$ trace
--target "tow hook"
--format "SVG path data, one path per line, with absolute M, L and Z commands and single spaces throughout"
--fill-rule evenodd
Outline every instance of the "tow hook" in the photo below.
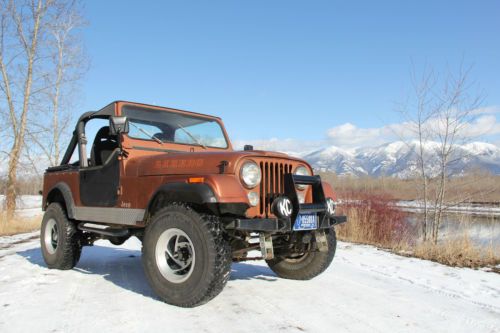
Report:
M 268 234 L 261 233 L 259 237 L 260 239 L 260 247 L 263 259 L 268 260 L 273 259 L 274 257 L 273 244 L 272 239 L 272 235 Z
M 328 250 L 328 243 L 326 235 L 324 231 L 322 230 L 316 230 L 314 233 L 316 241 L 316 242 L 319 252 L 327 252 Z

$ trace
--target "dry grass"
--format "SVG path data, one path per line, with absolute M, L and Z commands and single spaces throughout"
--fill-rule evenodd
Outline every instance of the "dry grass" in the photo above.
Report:
M 17 217 L 14 219 L 7 222 L 5 218 L 3 213 L 0 219 L 0 236 L 12 235 L 22 233 L 28 232 L 35 231 L 40 229 L 41 221 L 42 220 L 41 216 L 26 218 Z
M 487 267 L 493 267 L 500 264 L 500 247 L 496 247 L 492 244 L 485 247 L 479 247 L 475 245 L 470 241 L 469 237 L 465 234 L 462 239 L 445 240 L 436 244 L 429 242 L 417 244 L 412 250 L 412 256 L 441 263 L 447 265 L 457 267 L 468 267 L 472 268 Z
M 479 246 L 473 243 L 465 231 L 461 238 L 441 240 L 437 245 L 430 242 L 423 243 L 418 241 L 419 237 L 417 229 L 406 221 L 407 215 L 389 204 L 392 200 L 388 197 L 370 197 L 365 194 L 362 200 L 339 207 L 339 212 L 348 216 L 348 222 L 336 228 L 339 240 L 357 243 L 374 245 L 404 255 L 433 261 L 453 267 L 468 267 L 472 268 L 487 267 L 493 268 L 500 263 L 500 246 L 492 243 L 488 246 Z

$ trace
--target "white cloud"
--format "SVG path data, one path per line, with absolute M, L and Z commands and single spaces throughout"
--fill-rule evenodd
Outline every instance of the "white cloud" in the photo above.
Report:
M 328 140 L 331 144 L 346 148 L 353 147 L 375 146 L 392 141 L 405 139 L 409 133 L 413 133 L 411 124 L 405 123 L 396 123 L 380 127 L 368 128 L 360 128 L 350 123 L 346 123 L 332 128 L 327 131 Z
M 497 120 L 496 116 L 492 115 L 485 115 L 477 117 L 472 123 L 466 124 L 464 131 L 464 135 L 468 137 L 474 137 L 486 135 L 495 135 L 500 134 L 500 124 Z
M 489 107 L 478 108 L 472 111 L 472 114 L 475 115 L 494 114 L 500 113 L 500 107 L 498 106 L 487 106 Z
M 407 122 L 389 124 L 379 127 L 359 127 L 349 122 L 331 128 L 326 131 L 326 136 L 325 140 L 307 141 L 292 138 L 284 139 L 272 138 L 267 140 L 265 139 L 241 141 L 236 141 L 234 145 L 236 149 L 242 149 L 244 144 L 251 144 L 257 149 L 286 152 L 292 154 L 298 154 L 306 152 L 311 152 L 322 147 L 334 145 L 344 149 L 375 146 L 381 145 L 385 143 L 403 140 L 412 140 L 417 138 L 415 125 Z M 500 123 L 496 114 L 500 112 L 500 107 L 488 107 L 479 109 L 472 112 L 475 117 L 470 123 L 463 124 L 463 128 L 461 132 L 461 137 L 476 140 L 485 140 L 489 142 L 493 142 L 500 146 Z M 435 130 L 442 127 L 438 119 L 429 119 L 427 126 Z
M 417 133 L 415 124 L 404 122 L 386 125 L 381 127 L 367 128 L 360 128 L 350 123 L 346 123 L 329 129 L 327 133 L 328 140 L 331 144 L 346 148 L 349 147 L 359 147 L 374 146 L 398 140 L 411 140 L 417 137 Z M 460 133 L 462 139 L 467 138 L 480 139 L 486 136 L 496 136 L 500 134 L 500 123 L 495 115 L 493 108 L 486 108 L 481 111 L 474 111 L 476 116 L 470 123 L 464 123 Z M 436 132 L 441 131 L 444 127 L 442 121 L 434 118 L 427 121 L 426 127 Z
M 296 139 L 289 138 L 285 139 L 271 138 L 272 139 L 244 140 L 238 140 L 233 142 L 234 149 L 238 150 L 242 150 L 245 145 L 253 145 L 255 150 L 261 150 L 276 151 L 288 153 L 292 155 L 298 155 L 307 152 L 313 151 L 327 144 L 327 142 L 323 140 L 313 141 L 307 141 Z

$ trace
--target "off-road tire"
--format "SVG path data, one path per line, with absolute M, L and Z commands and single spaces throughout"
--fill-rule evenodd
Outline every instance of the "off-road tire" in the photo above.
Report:
M 143 253 L 142 260 L 147 279 L 153 290 L 163 302 L 182 307 L 194 307 L 205 303 L 219 294 L 223 289 L 229 278 L 231 269 L 231 249 L 229 243 L 224 237 L 220 221 L 216 216 L 199 213 L 188 206 L 183 204 L 170 204 L 155 213 L 151 221 L 146 228 L 143 243 Z M 156 251 L 157 243 L 163 233 L 169 230 L 180 230 L 189 237 L 193 245 L 195 256 L 195 264 L 187 280 L 179 283 L 172 283 L 163 276 L 156 262 Z
M 80 233 L 73 222 L 69 220 L 63 207 L 58 203 L 51 203 L 46 210 L 42 221 L 40 238 L 41 244 L 41 249 L 44 260 L 48 268 L 53 269 L 68 270 L 73 268 L 78 263 L 81 254 Z M 54 250 L 49 251 L 46 241 L 47 234 L 46 229 L 48 226 L 49 221 L 55 221 L 57 228 L 57 245 Z
M 336 235 L 335 231 L 332 227 L 331 229 L 325 229 L 328 245 L 328 252 L 323 252 L 315 251 L 307 253 L 299 260 L 290 260 L 289 258 L 281 257 L 276 257 L 273 259 L 266 261 L 271 270 L 277 274 L 281 278 L 297 280 L 309 280 L 317 276 L 326 270 L 331 263 L 334 257 L 336 249 Z

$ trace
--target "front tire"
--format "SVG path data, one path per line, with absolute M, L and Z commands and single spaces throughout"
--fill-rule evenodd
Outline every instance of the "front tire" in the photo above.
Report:
M 224 237 L 219 219 L 215 216 L 198 213 L 189 207 L 181 204 L 171 204 L 157 212 L 146 229 L 143 244 L 143 264 L 148 281 L 155 292 L 164 302 L 181 307 L 194 307 L 207 302 L 221 292 L 229 278 L 231 267 L 231 249 L 228 242 Z
M 53 269 L 68 270 L 73 268 L 79 261 L 81 253 L 81 246 L 79 237 L 79 233 L 74 223 L 68 219 L 65 211 L 60 203 L 51 203 L 46 210 L 43 219 L 41 227 L 41 233 L 40 237 L 42 254 L 45 262 L 49 268 Z
M 330 229 L 325 229 L 325 232 L 328 244 L 328 251 L 324 252 L 315 251 L 307 252 L 302 255 L 293 258 L 291 257 L 276 257 L 273 259 L 266 261 L 271 270 L 276 273 L 279 277 L 288 279 L 299 280 L 308 280 L 317 276 L 326 270 L 331 263 L 334 257 L 336 249 L 336 234 L 334 228 Z

